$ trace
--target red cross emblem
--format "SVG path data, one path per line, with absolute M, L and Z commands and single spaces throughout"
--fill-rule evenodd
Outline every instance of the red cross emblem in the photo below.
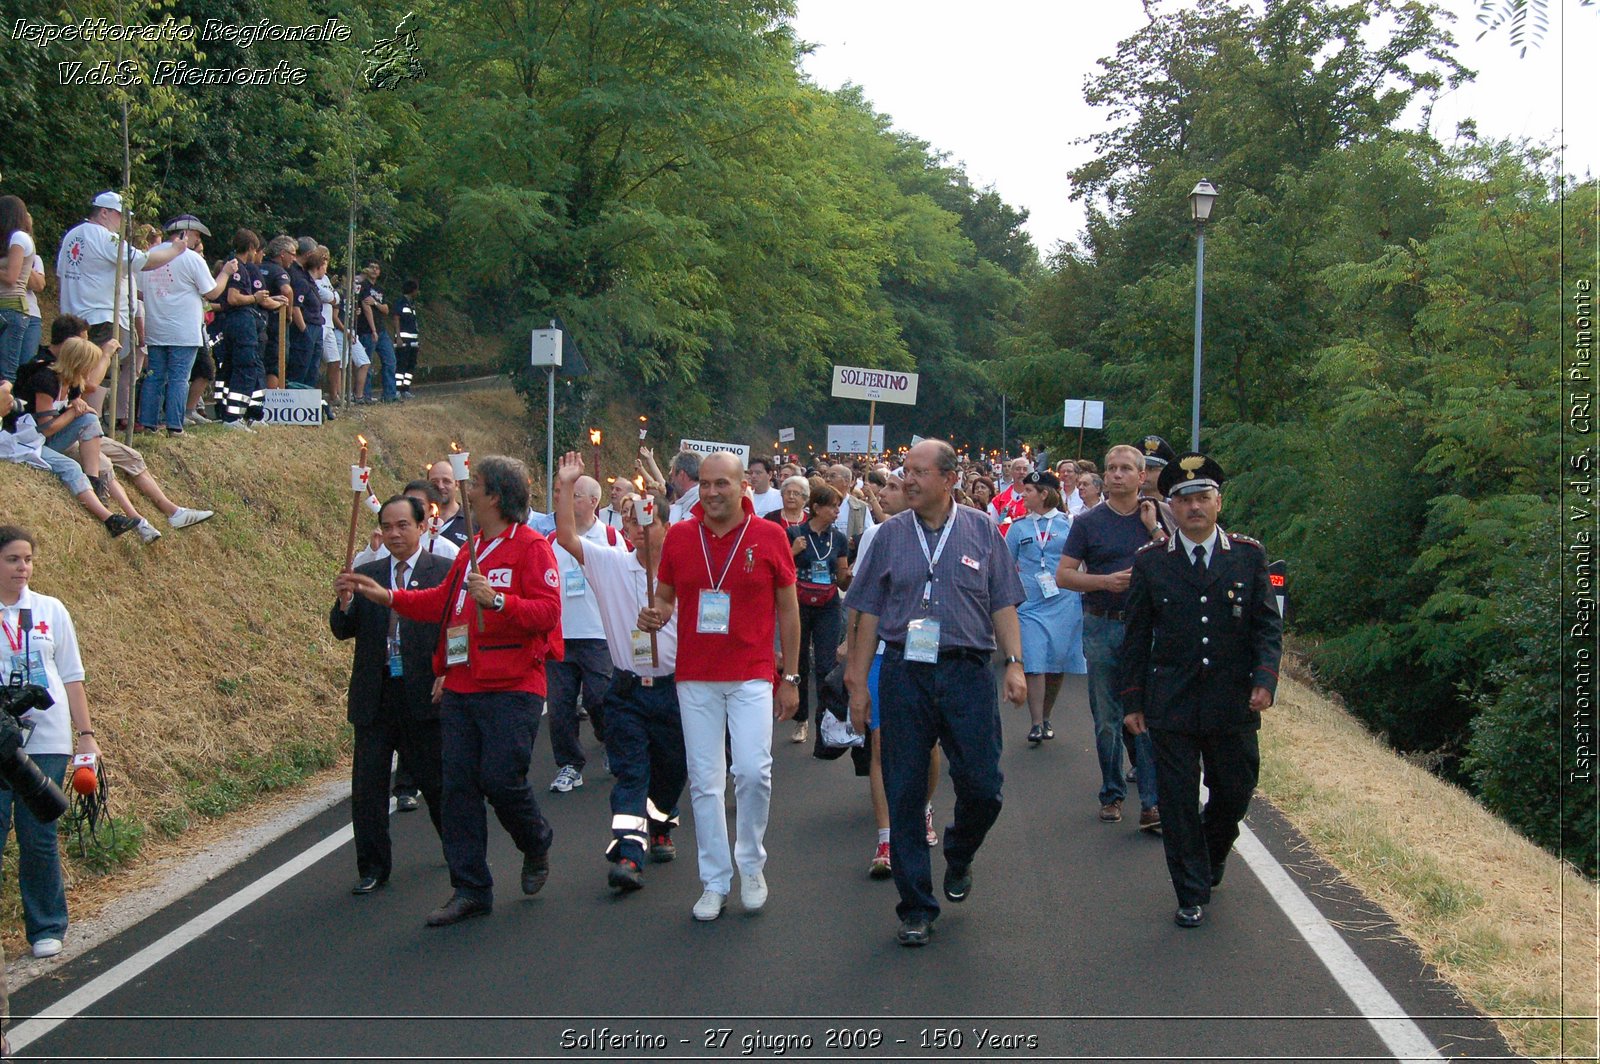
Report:
M 370 469 L 366 469 L 364 468 L 360 476 L 360 479 L 363 484 L 368 484 L 370 479 Z
M 44 636 L 48 635 L 49 627 L 46 622 L 40 621 L 35 626 L 35 630 L 39 635 Z

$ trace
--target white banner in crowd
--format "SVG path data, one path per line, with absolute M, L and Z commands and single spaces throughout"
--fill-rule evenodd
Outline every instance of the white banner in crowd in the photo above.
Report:
M 322 422 L 322 392 L 311 389 L 269 389 L 264 391 L 262 423 L 274 425 L 309 425 L 320 426 Z
M 795 428 L 783 428 L 779 430 L 778 439 L 779 443 L 788 442 L 793 442 L 795 439 Z
M 837 425 L 829 424 L 827 436 L 827 452 L 832 453 L 866 454 L 868 425 Z M 883 453 L 885 436 L 883 425 L 873 426 L 872 435 L 873 454 Z
M 1067 428 L 1103 429 L 1103 402 L 1077 399 L 1065 400 L 1063 426 Z
M 742 467 L 747 467 L 750 454 L 750 446 L 723 442 L 683 439 L 680 443 L 680 450 L 706 455 L 724 451 L 732 452 L 738 456 Z
M 834 365 L 831 396 L 912 405 L 916 403 L 919 374 L 913 373 Z

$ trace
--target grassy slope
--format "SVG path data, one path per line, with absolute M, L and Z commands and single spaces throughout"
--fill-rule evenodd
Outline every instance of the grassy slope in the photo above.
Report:
M 153 470 L 175 500 L 217 509 L 214 520 L 142 548 L 131 535 L 113 543 L 45 473 L 0 463 L 1 522 L 24 520 L 40 536 L 36 589 L 63 598 L 73 611 L 88 668 L 91 709 L 114 775 L 113 808 L 124 817 L 117 862 L 73 863 L 73 912 L 84 917 L 154 856 L 185 850 L 230 813 L 341 761 L 347 752 L 343 700 L 349 654 L 326 633 L 331 579 L 342 561 L 349 511 L 348 474 L 358 430 L 368 435 L 379 495 L 395 490 L 456 438 L 475 453 L 499 451 L 537 460 L 540 450 L 519 400 L 506 391 L 470 393 L 398 408 L 373 408 L 321 430 L 280 429 L 242 438 L 213 428 L 181 441 L 150 440 L 145 446 Z M 1393 755 L 1336 706 L 1300 684 L 1286 681 L 1264 731 L 1262 789 L 1329 859 L 1390 913 L 1426 956 L 1476 1004 L 1494 1015 L 1592 1014 L 1595 997 L 1596 888 L 1514 833 L 1462 793 Z M 1557 1053 L 1561 1029 L 1557 1020 L 1501 1021 L 1517 1049 L 1542 1056 Z M 1565 1025 L 1568 1055 L 1593 1057 L 1593 1021 Z M 21 946 L 14 877 L 7 877 L 6 946 Z M 604 457 L 607 470 L 626 468 L 614 441 Z M 630 442 L 633 426 L 617 424 L 609 440 Z M 105 878 L 93 873 L 109 863 L 119 870 Z

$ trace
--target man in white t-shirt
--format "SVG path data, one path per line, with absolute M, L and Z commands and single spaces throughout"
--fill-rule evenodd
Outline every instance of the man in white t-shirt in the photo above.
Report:
M 782 509 L 783 504 L 781 493 L 774 485 L 771 470 L 771 460 L 763 457 L 752 457 L 747 468 L 747 479 L 752 490 L 752 500 L 757 517 L 764 517 L 771 512 Z
M 677 855 L 670 831 L 678 822 L 678 802 L 687 779 L 684 741 L 674 678 L 677 640 L 675 616 L 655 637 L 653 659 L 651 639 L 637 630 L 637 617 L 648 601 L 645 561 L 623 543 L 613 544 L 578 535 L 573 503 L 574 487 L 582 478 L 583 459 L 571 451 L 558 464 L 555 507 L 558 546 L 570 549 L 581 565 L 598 604 L 614 674 L 606 699 L 606 747 L 615 781 L 610 798 L 612 812 L 608 883 L 623 894 L 643 887 L 641 868 L 646 850 L 656 863 L 671 861 Z M 629 539 L 644 546 L 653 571 L 660 557 L 666 526 L 657 516 L 649 528 L 640 527 L 633 504 L 636 496 L 628 495 L 618 503 Z
M 115 289 L 123 205 L 119 194 L 109 190 L 94 197 L 88 218 L 64 234 L 56 263 L 61 313 L 77 315 L 91 325 L 89 339 L 110 351 L 108 344 L 113 335 L 113 316 L 120 320 L 125 335 L 130 327 L 127 293 L 119 300 Z M 147 252 L 128 246 L 125 253 L 125 285 L 132 271 L 149 271 L 169 263 L 189 248 L 185 241 L 162 244 Z
M 598 740 L 604 741 L 605 726 L 602 705 L 613 671 L 598 603 L 578 560 L 552 536 L 561 580 L 563 660 L 546 662 L 547 700 L 551 746 L 558 772 L 549 789 L 563 794 L 583 785 L 582 770 L 586 763 L 579 735 L 578 699 L 580 694 Z M 595 518 L 601 492 L 597 480 L 582 475 L 572 489 L 576 536 L 599 544 L 614 545 L 622 542 L 621 535 Z
M 210 231 L 193 215 L 184 214 L 169 220 L 164 227 L 173 244 L 182 247 L 181 253 L 170 262 L 147 271 L 142 288 L 149 371 L 141 387 L 138 422 L 142 429 L 153 431 L 164 417 L 169 435 L 183 434 L 190 374 L 199 349 L 203 343 L 205 303 L 220 297 L 237 263 L 230 258 L 214 277 L 207 269 L 204 258 L 195 248 L 202 236 L 211 236 Z

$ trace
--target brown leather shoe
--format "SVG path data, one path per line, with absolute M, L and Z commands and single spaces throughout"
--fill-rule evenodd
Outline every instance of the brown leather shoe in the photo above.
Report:
M 1144 832 L 1150 832 L 1159 833 L 1161 829 L 1161 819 L 1158 805 L 1141 811 L 1139 822 L 1139 831 Z
M 1116 823 L 1121 821 L 1122 817 L 1121 807 L 1123 802 L 1120 799 L 1102 806 L 1099 815 L 1100 821 L 1108 823 Z

